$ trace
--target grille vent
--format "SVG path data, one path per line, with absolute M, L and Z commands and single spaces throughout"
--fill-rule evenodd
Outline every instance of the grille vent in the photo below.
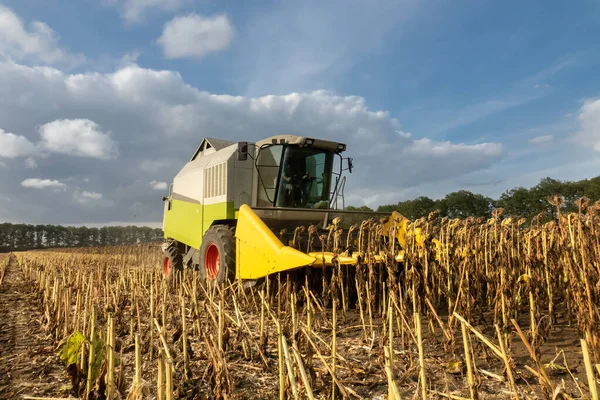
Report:
M 204 197 L 207 198 L 221 196 L 226 194 L 226 185 L 227 167 L 227 163 L 226 162 L 206 168 L 204 172 Z

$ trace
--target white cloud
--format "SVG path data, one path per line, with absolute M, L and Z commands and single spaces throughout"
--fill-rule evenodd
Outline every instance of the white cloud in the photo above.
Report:
M 134 50 L 123 55 L 120 60 L 120 66 L 124 66 L 132 64 L 136 64 L 138 59 L 141 55 L 141 51 L 137 50 Z
M 105 200 L 102 194 L 97 192 L 83 191 L 77 190 L 73 192 L 73 196 L 76 202 L 82 205 L 87 206 L 100 206 L 107 207 L 112 206 L 116 203 L 111 200 Z
M 554 141 L 553 140 L 553 136 L 551 135 L 541 135 L 543 136 L 538 136 L 534 137 L 529 140 L 529 143 L 536 144 L 546 143 Z
M 0 157 L 9 158 L 13 158 L 28 155 L 33 153 L 36 147 L 26 138 L 22 136 L 19 136 L 9 132 L 5 132 L 4 130 L 0 129 Z
M 435 156 L 442 157 L 456 155 L 473 154 L 485 157 L 492 156 L 497 156 L 501 154 L 503 149 L 503 145 L 496 143 L 486 143 L 473 145 L 459 144 L 454 144 L 450 142 L 436 142 L 426 138 L 414 140 L 412 146 L 407 150 L 428 157 Z
M 47 123 L 40 127 L 39 131 L 42 139 L 41 144 L 42 148 L 58 153 L 63 153 L 77 156 L 88 157 L 103 159 L 108 159 L 116 157 L 118 153 L 117 145 L 111 138 L 110 133 L 102 131 L 100 126 L 91 120 L 85 119 L 62 119 Z
M 378 163 L 381 168 L 390 171 L 381 173 L 387 176 L 393 176 L 394 171 L 401 176 L 393 178 L 407 183 L 403 190 L 422 186 L 428 183 L 439 182 L 460 177 L 475 171 L 485 169 L 495 161 L 501 159 L 504 153 L 504 146 L 498 143 L 483 143 L 471 145 L 460 143 L 440 142 L 425 138 L 409 141 L 401 155 L 394 155 L 392 151 L 388 149 Z M 394 186 L 385 191 L 399 190 L 402 186 Z M 385 186 L 381 184 L 378 189 L 383 190 Z
M 235 36 L 234 29 L 226 14 L 217 15 L 209 17 L 192 13 L 188 15 L 176 17 L 164 25 L 162 36 L 157 41 L 162 48 L 165 56 L 170 59 L 183 58 L 200 58 L 210 53 L 219 51 L 228 47 Z
M 154 180 L 150 182 L 149 185 L 151 187 L 155 190 L 166 190 L 168 186 L 167 182 L 163 182 L 155 181 Z
M 46 64 L 64 63 L 72 65 L 76 65 L 85 61 L 85 57 L 82 54 L 74 55 L 59 47 L 59 37 L 57 33 L 50 28 L 47 24 L 37 21 L 32 21 L 28 26 L 10 9 L 0 5 L 0 58 L 21 61 L 29 61 L 40 62 Z
M 25 160 L 25 164 L 27 168 L 32 169 L 37 168 L 38 165 L 37 164 L 36 160 L 30 157 L 26 159 Z
M 102 199 L 102 194 L 95 192 L 90 192 L 84 191 L 81 193 L 81 197 L 84 198 L 93 200 L 97 200 Z
M 120 9 L 122 18 L 129 23 L 138 23 L 142 21 L 145 16 L 153 10 L 161 12 L 174 12 L 193 2 L 193 0 L 108 0 L 109 4 L 116 6 Z
M 104 207 L 87 207 L 85 216 L 91 221 L 162 220 L 162 204 L 161 199 L 144 196 L 150 182 L 156 179 L 158 170 L 163 178 L 173 177 L 191 156 L 204 135 L 232 140 L 255 141 L 277 133 L 308 135 L 346 143 L 348 147 L 347 155 L 354 158 L 354 173 L 348 177 L 346 196 L 354 194 L 366 198 L 376 193 L 398 192 L 428 184 L 456 179 L 474 171 L 488 168 L 504 156 L 502 146 L 496 143 L 464 144 L 437 141 L 402 132 L 400 123 L 384 111 L 370 109 L 365 99 L 358 96 L 340 96 L 324 90 L 257 97 L 233 96 L 203 92 L 187 84 L 177 72 L 141 68 L 135 65 L 124 66 L 113 73 L 67 74 L 52 68 L 32 67 L 0 62 L 0 121 L 13 132 L 35 132 L 38 124 L 53 121 L 41 128 L 42 136 L 40 148 L 51 151 L 40 165 L 49 176 L 72 176 L 74 182 L 83 182 L 86 177 L 94 184 L 94 192 L 103 194 L 102 199 L 91 199 L 76 191 L 73 200 L 76 205 L 99 205 Z M 42 194 L 14 200 L 16 204 L 28 203 L 27 209 L 12 211 L 25 215 L 35 204 L 36 218 L 59 222 L 76 221 L 81 217 L 76 208 L 48 206 L 50 199 Z M 10 182 L 21 182 L 25 177 L 13 177 L 0 169 L 0 191 L 10 190 Z M 119 139 L 119 157 L 106 162 L 105 158 L 117 148 L 107 131 Z M 87 155 L 88 157 L 64 157 L 61 153 Z M 131 204 L 138 204 L 134 210 L 130 209 Z M 87 119 L 64 119 L 78 117 Z
M 66 185 L 58 180 L 43 179 L 37 178 L 28 178 L 21 182 L 21 185 L 24 187 L 38 189 L 52 188 L 53 189 L 66 189 Z
M 581 146 L 591 147 L 596 151 L 600 151 L 600 99 L 589 99 L 591 100 L 586 100 L 580 109 L 577 116 L 577 120 L 580 126 L 579 130 L 575 133 L 574 138 Z

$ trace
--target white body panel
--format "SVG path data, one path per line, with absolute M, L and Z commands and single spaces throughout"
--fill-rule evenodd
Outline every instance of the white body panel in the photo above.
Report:
M 212 148 L 208 149 L 201 153 L 193 160 L 188 162 L 174 178 L 172 190 L 173 197 L 188 201 L 193 201 L 207 205 L 228 202 L 232 202 L 237 210 L 242 204 L 251 204 L 252 186 L 254 167 L 254 162 L 251 157 L 244 161 L 237 160 L 237 143 L 216 151 Z

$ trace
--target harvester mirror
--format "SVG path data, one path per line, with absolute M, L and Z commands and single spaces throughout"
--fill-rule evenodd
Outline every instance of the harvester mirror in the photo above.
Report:
M 248 156 L 248 142 L 239 142 L 238 145 L 238 161 L 243 161 L 247 160 Z
M 349 173 L 352 173 L 353 165 L 353 159 L 351 158 L 347 158 L 348 166 Z

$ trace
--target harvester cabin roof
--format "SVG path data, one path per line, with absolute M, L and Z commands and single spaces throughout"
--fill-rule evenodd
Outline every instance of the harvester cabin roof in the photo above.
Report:
M 255 143 L 258 148 L 265 145 L 280 143 L 292 144 L 296 145 L 314 147 L 319 149 L 328 150 L 336 152 L 342 152 L 346 150 L 346 145 L 343 143 L 334 142 L 322 139 L 312 138 L 287 134 L 281 134 L 266 138 Z
M 194 154 L 190 161 L 192 161 L 199 157 L 210 154 L 237 143 L 237 142 L 221 139 L 205 137 Z

